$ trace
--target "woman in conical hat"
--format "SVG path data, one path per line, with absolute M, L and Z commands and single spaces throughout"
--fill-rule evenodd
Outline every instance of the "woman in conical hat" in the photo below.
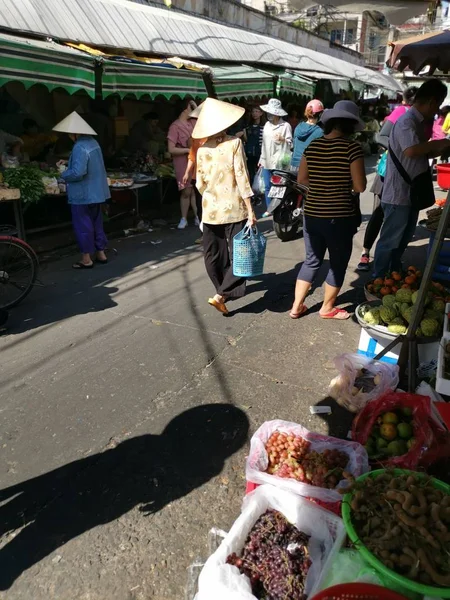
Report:
M 192 135 L 193 139 L 207 139 L 197 153 L 197 187 L 203 198 L 202 207 L 204 259 L 207 272 L 217 293 L 207 301 L 223 314 L 227 314 L 226 301 L 231 298 L 239 298 L 245 294 L 245 279 L 234 276 L 232 265 L 233 237 L 242 230 L 246 224 L 254 225 L 256 219 L 251 203 L 253 192 L 250 184 L 242 141 L 235 137 L 228 136 L 224 132 L 241 118 L 245 110 L 240 107 L 213 99 L 209 97 L 204 103 Z
M 103 219 L 100 205 L 110 198 L 110 193 L 102 153 L 99 145 L 93 137 L 97 134 L 78 113 L 73 112 L 53 128 L 54 131 L 67 133 L 74 143 L 67 169 L 61 173 L 61 177 L 67 184 L 68 201 L 71 206 L 72 221 L 76 237 L 81 253 L 81 260 L 71 265 L 76 269 L 91 269 L 94 265 L 93 256 L 98 264 L 104 264 L 108 261 L 105 252 L 107 245 L 107 239 L 103 227 Z M 57 166 L 64 164 L 61 160 Z

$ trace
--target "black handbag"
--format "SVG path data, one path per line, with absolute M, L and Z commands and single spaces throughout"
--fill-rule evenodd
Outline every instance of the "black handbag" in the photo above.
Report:
M 389 147 L 389 154 L 403 180 L 410 186 L 410 197 L 411 207 L 419 211 L 430 207 L 435 204 L 435 196 L 431 169 L 429 168 L 412 180 L 402 165 L 390 146 Z

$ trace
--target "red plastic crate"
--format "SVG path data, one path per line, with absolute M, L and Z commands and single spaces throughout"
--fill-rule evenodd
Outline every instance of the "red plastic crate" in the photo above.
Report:
M 450 189 L 450 164 L 439 164 L 436 166 L 437 172 L 437 183 L 440 188 L 445 190 Z

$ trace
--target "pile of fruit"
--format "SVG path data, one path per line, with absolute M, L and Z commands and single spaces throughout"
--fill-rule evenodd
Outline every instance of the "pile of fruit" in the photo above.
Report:
M 240 558 L 234 553 L 227 557 L 227 563 L 235 566 L 250 579 L 253 594 L 257 599 L 272 600 L 303 600 L 306 596 L 304 590 L 305 580 L 311 563 L 307 546 L 309 541 L 309 536 L 301 532 L 280 513 L 271 509 L 262 514 L 249 533 Z
M 405 334 L 411 321 L 415 304 L 418 298 L 418 291 L 405 288 L 400 288 L 395 294 L 391 293 L 383 296 L 381 305 L 375 307 L 368 305 L 361 305 L 360 313 L 365 322 L 370 325 L 386 325 L 388 331 L 395 334 Z M 444 317 L 446 300 L 443 296 L 444 289 L 441 284 L 432 283 L 425 301 L 425 308 L 420 325 L 416 333 L 417 337 L 434 337 L 440 332 Z
M 419 288 L 422 277 L 422 273 L 415 266 L 409 266 L 405 274 L 397 272 L 393 272 L 389 274 L 384 278 L 380 277 L 373 280 L 366 284 L 365 289 L 371 294 L 380 299 L 384 296 L 394 294 L 401 289 L 407 289 L 415 291 Z M 440 283 L 434 282 L 430 286 L 430 292 L 435 296 L 449 302 L 450 300 L 450 294 Z
M 394 411 L 390 411 L 380 415 L 375 424 L 365 445 L 366 450 L 370 459 L 374 460 L 379 459 L 385 459 L 389 457 L 401 456 L 407 453 L 414 443 L 414 432 L 412 422 L 412 409 L 408 407 L 403 407 Z
M 310 449 L 310 442 L 299 436 L 276 431 L 270 437 L 265 446 L 269 461 L 267 473 L 283 478 L 292 478 L 300 482 L 328 489 L 335 489 L 341 480 L 348 477 L 345 469 L 349 461 L 349 455 L 336 449 L 327 449 L 320 453 Z
M 358 538 L 385 566 L 399 574 L 412 580 L 429 585 L 441 587 L 450 587 L 450 497 L 434 487 L 432 481 L 427 477 L 413 473 L 398 475 L 387 471 L 374 477 L 367 477 L 363 481 L 354 483 L 352 487 L 353 494 L 351 502 L 351 520 Z
M 400 289 L 406 289 L 417 290 L 420 284 L 422 273 L 413 266 L 409 266 L 405 274 L 397 272 L 393 272 L 389 274 L 384 278 L 380 277 L 375 279 L 367 284 L 366 287 L 367 291 L 379 298 L 381 298 L 385 295 L 394 294 Z

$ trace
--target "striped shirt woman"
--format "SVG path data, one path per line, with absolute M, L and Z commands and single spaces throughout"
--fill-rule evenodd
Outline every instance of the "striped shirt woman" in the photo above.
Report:
M 356 194 L 363 192 L 366 186 L 363 152 L 359 144 L 349 138 L 353 133 L 364 130 L 365 124 L 360 118 L 357 105 L 350 101 L 338 101 L 332 110 L 325 110 L 321 120 L 324 126 L 324 137 L 313 141 L 304 153 L 299 169 L 298 182 L 309 187 L 308 195 L 304 208 L 304 234 L 306 257 L 298 275 L 294 302 L 290 316 L 295 319 L 303 315 L 307 310 L 304 301 L 321 266 L 327 251 L 329 255 L 329 269 L 325 284 L 325 291 L 323 304 L 319 312 L 320 318 L 331 319 L 346 319 L 350 316 L 347 311 L 335 307 L 335 303 L 344 281 L 346 271 L 352 252 L 353 238 L 359 224 L 360 212 Z

